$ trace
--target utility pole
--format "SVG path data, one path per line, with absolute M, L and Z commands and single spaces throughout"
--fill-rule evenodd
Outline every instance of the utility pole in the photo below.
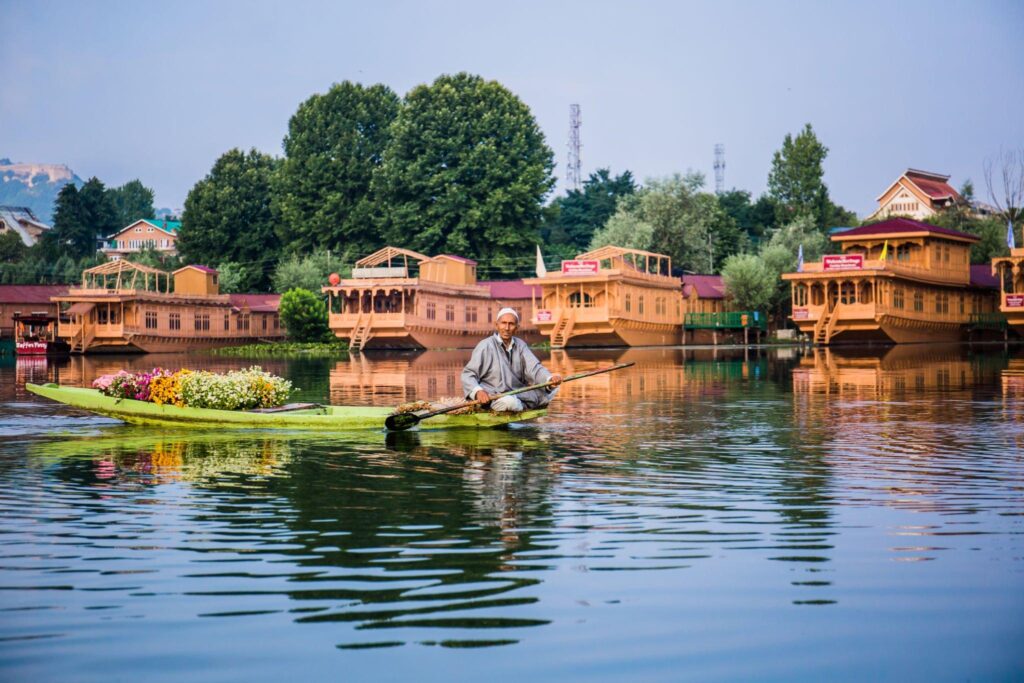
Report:
M 570 123 L 568 149 L 568 161 L 566 171 L 566 190 L 581 190 L 582 183 L 580 150 L 582 146 L 580 137 L 581 115 L 579 104 L 570 104 Z
M 713 165 L 715 177 L 715 194 L 720 195 L 724 190 L 724 176 L 725 166 L 724 145 L 720 143 L 714 145 L 714 165 Z

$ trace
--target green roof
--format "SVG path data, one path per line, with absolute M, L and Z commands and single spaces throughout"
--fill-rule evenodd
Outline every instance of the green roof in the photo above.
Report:
M 148 223 L 156 227 L 172 233 L 176 233 L 180 230 L 181 222 L 177 221 L 152 219 L 143 219 Z

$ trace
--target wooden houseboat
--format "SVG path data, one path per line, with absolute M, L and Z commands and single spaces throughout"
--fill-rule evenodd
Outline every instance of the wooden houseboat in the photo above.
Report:
M 484 337 L 494 332 L 494 316 L 502 307 L 511 307 L 519 313 L 521 321 L 519 336 L 529 343 L 541 341 L 536 326 L 532 324 L 532 292 L 521 280 L 481 282 L 477 280 L 477 262 L 454 255 L 428 256 L 402 248 L 386 247 L 356 262 L 349 279 L 332 278 L 332 283 L 321 290 L 329 296 L 329 326 L 336 336 L 349 340 L 350 349 L 421 349 L 472 348 Z
M 55 317 L 59 314 L 59 305 L 51 301 L 51 297 L 65 294 L 68 290 L 68 285 L 0 285 L 0 338 L 13 339 L 15 334 L 15 317 L 40 314 Z
M 578 256 L 575 260 L 563 261 L 560 272 L 550 272 L 541 277 L 524 280 L 526 284 L 539 286 L 542 298 L 536 306 L 534 321 L 541 333 L 549 338 L 552 348 L 595 346 L 639 346 L 672 345 L 680 343 L 682 318 L 682 291 L 680 278 L 672 276 L 670 257 L 636 249 L 607 246 Z
M 276 295 L 220 295 L 217 272 L 207 267 L 190 265 L 171 273 L 118 259 L 84 271 L 81 286 L 70 288 L 66 294 L 52 298 L 63 307 L 57 335 L 68 342 L 72 353 L 168 352 L 242 344 L 284 338 L 278 316 Z
M 830 238 L 842 248 L 842 254 L 824 256 L 820 262 L 804 264 L 799 272 L 781 275 L 792 285 L 792 322 L 819 345 L 839 342 L 876 341 L 893 343 L 916 342 L 959 341 L 966 336 L 972 322 L 977 316 L 994 311 L 996 306 L 994 281 L 984 270 L 970 266 L 970 246 L 979 240 L 973 235 L 904 218 L 897 218 L 837 233 Z
M 1007 322 L 1019 335 L 1024 336 L 1024 248 L 1013 248 L 1009 256 L 992 258 L 991 272 L 995 276 L 999 289 L 999 310 L 1006 318 Z

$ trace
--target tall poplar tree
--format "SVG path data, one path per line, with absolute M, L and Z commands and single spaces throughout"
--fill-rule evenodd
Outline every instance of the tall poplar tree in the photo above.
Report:
M 301 251 L 322 248 L 342 250 L 361 254 L 381 246 L 382 241 L 372 224 L 372 201 L 368 195 L 373 172 L 380 164 L 388 139 L 389 127 L 399 112 L 400 98 L 385 85 L 364 86 L 346 81 L 335 85 L 326 93 L 314 95 L 301 104 L 289 122 L 289 131 L 283 142 L 285 157 L 275 178 L 274 193 L 275 208 L 281 219 L 278 227 L 280 239 L 291 248 Z
M 384 233 L 389 243 L 432 254 L 453 253 L 479 260 L 482 275 L 510 275 L 532 271 L 535 245 L 538 241 L 543 199 L 553 186 L 553 154 L 528 107 L 501 84 L 466 73 L 441 76 L 431 84 L 416 87 L 409 93 L 392 129 L 392 136 L 381 166 L 372 183 L 380 203 Z

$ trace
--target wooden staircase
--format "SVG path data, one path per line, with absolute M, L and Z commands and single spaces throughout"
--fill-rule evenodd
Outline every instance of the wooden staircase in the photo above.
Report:
M 834 330 L 836 321 L 838 318 L 837 314 L 840 306 L 836 305 L 831 311 L 826 310 L 815 325 L 814 329 L 813 342 L 815 345 L 822 346 L 828 345 Z
M 372 323 L 373 315 L 371 312 L 364 321 L 361 315 L 357 320 L 349 341 L 349 350 L 352 352 L 360 352 L 373 335 L 372 332 Z
M 574 324 L 574 317 L 571 313 L 567 315 L 563 313 L 559 316 L 558 321 L 552 331 L 551 340 L 551 348 L 564 348 L 571 335 Z
M 91 343 L 95 337 L 95 331 L 91 328 L 87 330 L 85 325 L 82 325 L 77 332 L 73 335 L 69 341 L 70 351 L 77 354 L 85 353 Z

